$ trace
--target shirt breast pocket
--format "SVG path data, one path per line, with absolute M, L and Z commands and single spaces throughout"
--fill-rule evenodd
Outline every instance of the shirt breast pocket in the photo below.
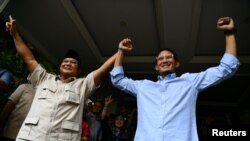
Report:
M 42 100 L 43 99 L 48 99 L 52 98 L 52 94 L 53 96 L 56 92 L 56 88 L 54 87 L 52 87 L 48 85 L 44 85 L 42 89 L 40 94 L 39 95 L 38 99 Z
M 71 103 L 74 104 L 79 105 L 80 101 L 80 96 L 79 92 L 75 91 L 77 90 L 72 89 L 68 89 L 64 92 L 66 92 L 66 101 L 67 103 Z

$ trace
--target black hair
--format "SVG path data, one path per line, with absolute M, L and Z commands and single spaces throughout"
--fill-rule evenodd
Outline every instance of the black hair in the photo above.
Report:
M 102 105 L 103 108 L 105 106 L 105 104 L 104 100 L 100 99 L 98 99 L 94 101 L 94 104 L 99 103 Z
M 124 121 L 126 122 L 128 119 L 128 117 L 120 113 L 119 113 L 115 115 L 115 119 L 117 119 L 117 117 L 121 116 Z

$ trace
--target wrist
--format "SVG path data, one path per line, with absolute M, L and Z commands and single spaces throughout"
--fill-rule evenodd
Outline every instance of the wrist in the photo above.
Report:
M 125 49 L 119 46 L 118 45 L 118 50 L 123 52 L 124 50 L 125 52 Z
M 236 30 L 238 29 L 234 28 L 230 30 L 225 30 L 224 33 L 224 35 L 232 35 L 236 33 L 238 31 Z

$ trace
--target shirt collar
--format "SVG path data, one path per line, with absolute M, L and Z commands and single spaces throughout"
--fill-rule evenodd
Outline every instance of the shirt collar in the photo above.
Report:
M 56 77 L 56 81 L 58 81 L 58 80 L 62 82 L 63 83 L 67 83 L 75 80 L 77 78 L 75 77 L 71 77 L 64 80 L 63 81 L 59 75 Z
M 157 76 L 158 80 L 159 81 L 168 80 L 176 78 L 176 73 L 172 73 L 170 74 L 169 74 L 165 76 L 164 77 L 159 75 Z

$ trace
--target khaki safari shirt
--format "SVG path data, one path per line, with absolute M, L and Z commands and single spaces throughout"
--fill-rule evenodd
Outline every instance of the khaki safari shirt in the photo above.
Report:
M 33 85 L 36 89 L 36 93 L 31 107 L 29 112 L 19 132 L 16 140 L 49 141 L 59 140 L 62 141 L 80 141 L 81 137 L 81 125 L 84 103 L 88 96 L 97 88 L 94 83 L 93 73 L 88 74 L 86 78 L 70 78 L 64 81 L 60 80 L 60 77 L 50 73 L 47 73 L 45 69 L 39 64 L 36 69 L 29 75 L 28 79 Z

